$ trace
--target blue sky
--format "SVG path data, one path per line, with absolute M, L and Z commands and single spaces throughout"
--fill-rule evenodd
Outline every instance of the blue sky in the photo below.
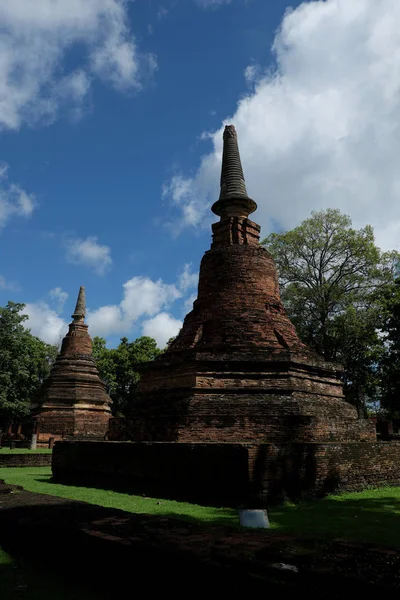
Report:
M 397 246 L 400 231 L 399 172 L 400 9 L 389 0 L 368 0 L 289 3 L 284 0 L 135 0 L 36 0 L 34 11 L 30 0 L 0 0 L 0 50 L 4 60 L 0 67 L 0 305 L 10 300 L 26 303 L 31 331 L 50 342 L 57 342 L 69 321 L 80 284 L 86 286 L 90 331 L 115 344 L 121 336 L 154 335 L 161 346 L 176 333 L 194 298 L 200 259 L 210 244 L 211 205 L 218 193 L 222 124 L 232 121 L 237 127 L 248 190 L 260 206 L 254 216 L 266 233 L 278 227 L 294 227 L 314 210 L 337 206 L 353 218 L 355 226 L 374 225 L 379 244 L 387 250 Z

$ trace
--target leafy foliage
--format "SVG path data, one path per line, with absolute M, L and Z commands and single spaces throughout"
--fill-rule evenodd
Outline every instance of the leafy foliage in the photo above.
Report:
M 126 337 L 122 338 L 118 347 L 114 349 L 107 349 L 106 342 L 103 338 L 97 337 L 93 338 L 93 354 L 97 362 L 100 374 L 107 386 L 108 392 L 113 401 L 112 409 L 114 416 L 125 416 L 129 413 L 129 409 L 135 399 L 136 389 L 140 378 L 137 368 L 139 364 L 153 360 L 161 352 L 154 339 L 146 336 L 143 336 L 130 343 Z
M 380 375 L 381 405 L 391 417 L 400 418 L 400 279 L 396 279 L 392 285 L 388 286 L 380 292 L 381 320 L 381 331 L 384 342 L 384 350 L 381 357 L 380 366 Z
M 34 336 L 23 326 L 27 316 L 21 314 L 24 304 L 10 302 L 4 307 L 0 307 L 0 422 L 3 426 L 14 420 L 19 420 L 29 414 L 31 401 L 35 396 L 42 382 L 48 375 L 57 354 L 57 349 Z
M 363 405 L 365 396 L 374 392 L 378 383 L 376 366 L 383 351 L 383 342 L 378 333 L 380 325 L 380 313 L 377 292 L 393 282 L 395 266 L 400 256 L 396 251 L 384 253 L 375 245 L 373 230 L 370 226 L 357 230 L 353 229 L 351 219 L 337 210 L 330 209 L 320 212 L 313 212 L 310 218 L 291 231 L 271 234 L 262 242 L 274 257 L 278 269 L 284 305 L 302 340 L 313 348 L 327 360 L 341 362 L 345 368 L 344 380 L 347 399 L 359 406 Z

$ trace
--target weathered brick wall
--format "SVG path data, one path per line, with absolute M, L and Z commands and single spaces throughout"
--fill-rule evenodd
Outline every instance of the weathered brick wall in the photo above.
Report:
M 288 394 L 295 393 L 298 397 L 302 395 L 305 400 L 310 396 L 328 397 L 333 407 L 335 399 L 343 399 L 342 384 L 337 378 L 337 373 L 329 363 L 314 362 L 312 358 L 287 351 L 252 352 L 251 350 L 236 352 L 218 350 L 213 353 L 208 352 L 182 353 L 165 356 L 141 367 L 142 373 L 139 389 L 139 394 L 159 391 L 164 392 L 168 389 L 185 389 L 195 388 L 200 391 L 226 393 L 245 392 L 249 394 L 274 393 Z M 357 413 L 346 404 L 340 403 L 341 411 Z
M 89 442 L 57 442 L 53 452 L 53 474 L 60 481 L 83 481 L 97 485 L 105 484 L 161 497 L 215 504 L 258 506 L 288 498 L 295 499 L 322 496 L 334 491 L 355 490 L 386 485 L 400 485 L 400 442 L 324 444 L 195 444 L 173 443 Z
M 50 453 L 43 454 L 39 453 L 25 454 L 2 454 L 0 449 L 0 468 L 7 467 L 37 467 L 50 466 L 52 457 Z
M 357 421 L 356 408 L 343 401 L 342 384 L 338 377 L 338 367 L 325 362 L 302 344 L 281 303 L 276 269 L 272 257 L 263 247 L 234 243 L 230 245 L 217 245 L 205 254 L 201 263 L 198 296 L 193 309 L 186 317 L 182 329 L 167 351 L 155 360 L 143 367 L 131 424 L 111 424 L 110 439 L 129 439 L 137 441 L 157 441 L 246 443 L 259 442 L 267 443 L 349 441 L 376 441 L 375 427 L 365 421 Z
M 104 436 L 108 428 L 108 421 L 111 414 L 110 406 L 111 400 L 106 391 L 105 383 L 100 379 L 96 363 L 92 355 L 92 345 L 88 330 L 88 326 L 82 322 L 72 322 L 69 327 L 69 331 L 63 341 L 61 350 L 54 364 L 50 375 L 43 385 L 39 395 L 38 402 L 32 407 L 32 416 L 39 426 L 39 443 L 46 443 L 51 436 L 58 440 L 68 436 Z
M 260 230 L 260 226 L 256 223 L 247 218 L 233 216 L 225 218 L 212 225 L 213 238 L 212 249 L 221 246 L 227 246 L 235 244 L 259 247 Z
M 60 355 L 84 355 L 91 356 L 92 352 L 92 345 L 90 336 L 88 334 L 88 325 L 82 322 L 74 322 L 69 325 L 69 330 L 63 340 L 60 352 Z
M 250 476 L 256 489 L 262 492 L 265 497 L 276 498 L 288 497 L 295 499 L 302 497 L 318 497 L 337 491 L 358 491 L 368 488 L 389 485 L 396 486 L 400 485 L 400 442 L 375 442 L 377 443 L 307 444 L 266 445 L 255 446 L 249 450 L 249 460 Z
M 301 402 L 296 403 L 296 399 L 271 396 L 267 398 L 246 395 L 230 396 L 199 395 L 186 402 L 179 402 L 175 399 L 169 403 L 161 398 L 157 404 L 153 403 L 153 414 L 148 414 L 145 406 L 142 412 L 137 411 L 135 419 L 110 419 L 108 439 L 116 441 L 158 441 L 246 443 L 331 442 L 329 441 L 346 442 L 350 439 L 354 441 L 376 441 L 375 427 L 372 421 L 347 418 L 338 411 L 332 416 L 333 408 L 324 413 L 324 402 L 316 403 L 314 414 L 301 414 L 305 409 Z
M 271 255 L 262 247 L 235 244 L 231 246 L 213 248 L 204 254 L 200 268 L 198 297 L 191 312 L 186 317 L 182 329 L 170 348 L 171 352 L 193 348 L 216 348 L 221 345 L 231 349 L 236 347 L 305 348 L 298 338 L 294 327 L 290 321 L 280 300 L 277 272 Z
M 37 419 L 39 429 L 38 442 L 43 443 L 48 442 L 51 437 L 60 440 L 66 437 L 73 436 L 104 437 L 108 431 L 109 413 L 102 410 L 98 410 L 94 407 L 86 408 L 77 405 L 66 407 L 60 406 L 41 412 Z
M 204 502 L 228 504 L 234 498 L 236 502 L 241 502 L 248 488 L 248 462 L 247 449 L 237 444 L 181 444 L 113 442 L 68 441 L 55 443 L 53 454 L 52 468 L 54 477 L 60 481 L 83 481 L 88 485 L 111 485 L 119 489 L 126 490 L 140 494 L 144 493 L 167 498 Z

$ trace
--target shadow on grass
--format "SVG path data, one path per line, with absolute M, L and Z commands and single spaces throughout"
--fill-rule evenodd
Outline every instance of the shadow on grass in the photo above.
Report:
M 0 545 L 12 556 L 17 558 L 24 571 L 21 578 L 14 577 L 10 565 L 4 565 L 4 585 L 1 590 L 7 600 L 20 600 L 20 595 L 13 595 L 20 579 L 27 587 L 22 598 L 29 600 L 110 600 L 138 590 L 150 596 L 155 593 L 173 592 L 175 598 L 187 597 L 186 585 L 192 585 L 195 581 L 196 592 L 209 593 L 210 589 L 234 593 L 241 584 L 252 591 L 260 591 L 260 582 L 248 572 L 230 568 L 229 564 L 213 564 L 213 560 L 204 560 L 203 553 L 197 551 L 197 542 L 192 543 L 194 552 L 190 552 L 190 538 L 192 534 L 202 535 L 203 528 L 197 524 L 182 526 L 171 520 L 161 519 L 148 515 L 133 519 L 131 526 L 126 520 L 126 514 L 120 511 L 50 498 L 43 495 L 43 498 L 34 497 L 32 505 L 27 497 L 25 505 L 13 506 L 0 511 Z M 104 530 L 111 537 L 86 534 L 86 527 L 110 517 L 117 520 L 116 531 L 113 524 Z M 119 543 L 117 537 L 122 533 L 123 537 L 132 535 L 130 544 Z M 32 541 L 40 540 L 41 547 L 48 548 L 48 552 L 39 552 Z M 269 589 L 281 590 L 281 582 L 272 582 Z
M 287 532 L 300 537 L 309 537 L 333 540 L 338 539 L 357 542 L 384 545 L 400 548 L 400 488 L 393 488 L 393 492 L 387 488 L 381 490 L 382 495 L 378 496 L 380 490 L 374 490 L 362 493 L 357 497 L 354 493 L 350 499 L 345 496 L 328 497 L 322 500 L 282 506 L 273 508 L 270 513 L 270 517 L 281 531 Z M 377 497 L 366 497 L 374 495 Z
M 267 508 L 271 526 L 270 533 L 283 533 L 299 537 L 328 540 L 340 539 L 352 542 L 389 546 L 400 548 L 400 488 L 382 488 L 377 490 L 370 490 L 357 494 L 345 494 L 341 496 L 329 496 L 320 500 L 273 506 Z M 119 491 L 114 495 L 115 487 L 111 485 L 98 486 L 88 481 L 77 486 L 76 482 L 58 483 L 40 473 L 32 474 L 28 476 L 41 486 L 35 492 L 64 496 L 52 486 L 61 486 L 69 498 L 88 502 L 94 505 L 110 506 L 133 513 L 150 514 L 160 517 L 166 517 L 204 525 L 238 527 L 238 515 L 235 509 L 213 507 L 204 505 L 179 504 L 174 502 L 172 507 L 169 500 L 146 494 L 125 487 L 123 492 Z M 135 494 L 131 506 L 129 497 L 119 498 L 118 493 Z M 77 488 L 77 494 L 73 492 L 72 487 Z M 22 481 L 15 482 L 23 485 Z
M 75 600 L 79 598 L 83 600 L 107 600 L 112 596 L 100 594 L 98 590 L 92 589 L 89 583 L 60 571 L 50 569 L 46 561 L 25 557 L 21 553 L 17 548 L 8 547 L 10 554 L 0 548 L 0 585 L 1 597 L 8 600 L 64 600 Z
M 143 490 L 129 486 L 120 486 L 118 490 L 113 486 L 95 486 L 88 481 L 78 483 L 74 481 L 69 483 L 65 482 L 60 483 L 50 477 L 44 477 L 40 474 L 30 474 L 29 479 L 40 484 L 40 490 L 36 489 L 36 493 L 40 493 L 67 498 L 100 506 L 118 509 L 135 514 L 146 514 L 199 524 L 214 526 L 220 526 L 239 527 L 238 511 L 232 508 L 218 507 L 207 505 L 200 505 L 196 502 L 191 503 L 186 500 L 179 501 L 174 499 L 164 498 L 154 495 L 139 493 Z M 131 496 L 133 503 L 129 502 Z M 78 490 L 75 495 L 74 489 Z
M 329 497 L 323 499 L 271 507 L 267 509 L 273 532 L 287 533 L 297 537 L 331 540 L 339 539 L 355 542 L 400 547 L 400 488 L 383 488 L 379 490 L 370 490 L 363 493 Z M 192 515 L 181 512 L 173 512 L 167 509 L 163 510 L 163 498 L 155 511 L 156 515 L 205 525 L 239 527 L 237 511 L 233 509 L 225 509 L 225 515 L 220 508 L 204 506 L 204 514 Z M 42 484 L 57 484 L 56 480 L 40 477 L 34 479 Z M 92 488 L 95 494 L 97 489 L 115 492 L 115 486 L 105 486 Z M 132 488 L 123 487 L 125 494 L 132 493 Z M 74 487 L 87 487 L 89 483 L 78 485 L 71 483 Z M 149 513 L 155 513 L 149 506 Z M 62 483 L 67 489 L 70 485 Z M 165 503 L 168 507 L 168 498 Z
M 222 590 L 226 593 L 242 591 L 253 593 L 267 590 L 275 595 L 301 589 L 311 597 L 341 599 L 355 582 L 358 593 L 365 592 L 373 582 L 383 583 L 393 590 L 398 578 L 400 555 L 370 552 L 367 547 L 357 546 L 344 551 L 340 545 L 320 543 L 313 540 L 279 539 L 272 543 L 269 532 L 246 532 L 245 536 L 226 538 L 197 524 L 181 525 L 169 519 L 146 515 L 129 519 L 121 511 L 43 496 L 16 495 L 9 507 L 0 511 L 0 545 L 12 556 L 22 556 L 22 577 L 14 576 L 7 564 L 0 576 L 6 584 L 4 597 L 8 600 L 21 600 L 16 589 L 20 584 L 29 586 L 22 596 L 27 600 L 84 600 L 116 598 L 131 590 L 145 590 L 147 595 L 172 591 L 177 598 L 181 589 L 188 593 L 184 584 L 195 585 L 196 591 Z M 271 572 L 271 563 L 297 564 L 301 572 L 298 578 L 284 570 Z M 231 556 L 223 547 L 224 542 L 236 549 Z M 125 544 L 118 541 L 119 537 L 128 538 L 131 543 Z M 87 535 L 93 528 L 104 535 Z M 379 504 L 370 511 L 379 511 Z M 38 540 L 42 549 L 38 553 Z

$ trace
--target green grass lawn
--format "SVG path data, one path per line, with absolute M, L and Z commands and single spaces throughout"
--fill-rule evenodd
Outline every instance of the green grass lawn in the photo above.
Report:
M 336 496 L 332 495 L 315 502 L 304 502 L 297 504 L 288 504 L 278 507 L 269 507 L 268 512 L 272 532 L 290 533 L 300 537 L 308 537 L 331 540 L 338 539 L 400 547 L 400 487 L 387 487 L 356 493 L 348 493 Z M 11 484 L 18 484 L 28 490 L 87 502 L 103 506 L 116 508 L 135 513 L 143 513 L 166 516 L 205 523 L 238 526 L 238 512 L 229 508 L 207 507 L 186 503 L 153 498 L 146 498 L 106 490 L 71 486 L 51 483 L 51 469 L 47 467 L 29 467 L 27 468 L 0 468 L 0 478 Z
M 34 450 L 33 450 L 26 448 L 19 448 L 11 449 L 7 447 L 0 447 L 0 456 L 3 454 L 51 454 L 52 450 L 51 449 L 41 448 Z
M 17 484 L 32 492 L 43 493 L 65 498 L 83 501 L 100 506 L 115 508 L 134 513 L 149 514 L 164 516 L 166 515 L 177 518 L 195 520 L 199 522 L 232 525 L 237 524 L 238 520 L 237 511 L 228 508 L 206 507 L 193 504 L 155 498 L 146 498 L 107 490 L 81 487 L 51 483 L 51 467 L 23 467 L 21 468 L 0 468 L 0 478 L 11 484 Z

